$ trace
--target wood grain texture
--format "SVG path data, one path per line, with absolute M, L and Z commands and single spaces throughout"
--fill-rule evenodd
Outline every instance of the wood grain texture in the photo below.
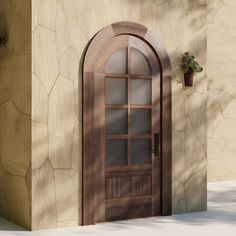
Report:
M 143 26 L 129 22 L 115 23 L 116 30 L 108 26 L 99 32 L 90 43 L 84 58 L 83 88 L 84 98 L 83 96 L 84 130 L 83 136 L 84 147 L 83 151 L 84 173 L 83 185 L 84 193 L 84 215 L 83 224 L 89 224 L 97 222 L 95 217 L 96 213 L 96 203 L 93 190 L 96 185 L 97 194 L 101 197 L 106 195 L 115 198 L 120 198 L 130 196 L 138 196 L 147 194 L 147 190 L 144 190 L 144 186 L 148 186 L 150 181 L 151 187 L 146 187 L 152 190 L 153 197 L 151 207 L 152 210 L 145 213 L 151 215 L 167 215 L 171 214 L 171 88 L 170 65 L 166 51 L 156 44 L 155 36 L 148 32 L 148 29 Z M 140 50 L 147 58 L 150 63 L 152 74 L 153 87 L 152 96 L 152 135 L 156 134 L 160 134 L 161 140 L 160 144 L 161 156 L 157 157 L 153 155 L 152 160 L 152 180 L 148 178 L 149 182 L 144 182 L 145 177 L 140 176 L 140 169 L 135 170 L 139 176 L 123 177 L 122 170 L 123 166 L 117 169 L 115 178 L 111 169 L 110 173 L 112 180 L 108 180 L 104 186 L 105 172 L 101 171 L 98 178 L 94 178 L 96 171 L 94 163 L 99 158 L 104 164 L 104 151 L 99 155 L 98 149 L 105 147 L 101 140 L 108 139 L 109 136 L 104 137 L 104 121 L 100 123 L 96 123 L 96 119 L 104 120 L 104 105 L 99 102 L 97 106 L 95 101 L 100 101 L 100 96 L 104 96 L 103 86 L 105 79 L 104 75 L 99 78 L 101 88 L 96 86 L 96 73 L 105 72 L 106 64 L 111 55 L 117 50 L 124 47 L 128 47 L 128 72 L 127 76 L 128 86 L 128 101 L 127 105 L 128 111 L 128 132 L 126 136 L 122 135 L 122 139 L 127 139 L 128 143 L 127 153 L 128 161 L 128 165 L 131 165 L 131 145 L 130 114 L 130 82 L 131 78 L 130 73 L 130 51 L 129 47 L 134 47 Z M 117 209 L 114 205 L 103 211 L 104 216 L 98 220 L 122 219 L 126 218 L 127 210 L 123 209 L 114 219 L 112 208 Z M 88 151 L 88 144 L 92 139 L 94 143 L 100 141 L 99 146 L 95 146 Z M 108 43 L 99 50 L 97 45 L 101 45 L 100 41 Z M 102 203 L 99 208 L 102 213 L 103 205 Z M 132 210 L 127 216 L 132 218 Z M 134 217 L 138 217 L 138 213 L 134 211 Z M 104 37 L 108 35 L 114 35 L 112 38 Z M 119 134 L 112 138 L 119 138 Z M 107 166 L 106 172 L 110 170 Z M 96 137 L 98 131 L 100 135 Z M 104 189 L 107 193 L 105 195 L 104 195 Z M 136 35 L 136 37 L 127 35 Z M 112 108 L 119 108 L 117 106 Z
M 120 200 L 122 200 L 121 198 L 129 197 L 134 196 L 139 196 L 152 195 L 152 185 L 151 187 L 152 182 L 151 171 L 144 173 L 147 175 L 145 175 L 139 171 L 136 173 L 140 175 L 136 176 L 135 177 L 135 173 L 130 173 L 130 176 L 124 176 L 123 173 L 116 177 L 112 174 L 112 177 L 104 179 L 106 180 L 105 185 L 106 199 L 120 198 Z M 131 198 L 130 201 L 132 201 Z
M 86 156 L 86 160 L 83 160 L 83 186 L 86 186 L 87 191 L 83 191 L 83 222 L 87 222 L 87 224 L 91 224 L 94 222 L 103 222 L 105 219 L 105 211 L 104 204 L 105 192 L 100 189 L 104 189 L 105 181 L 103 177 L 104 169 L 104 139 L 103 141 L 104 132 L 102 127 L 104 127 L 104 117 L 100 115 L 100 110 L 104 109 L 105 102 L 104 89 L 102 80 L 104 75 L 97 73 L 98 74 L 90 73 L 86 73 L 87 80 L 83 80 L 84 91 L 89 91 L 89 93 L 83 93 L 84 95 L 83 100 L 85 105 L 83 109 L 83 118 L 84 122 L 83 129 L 83 148 L 84 152 L 83 155 Z M 99 108 L 94 111 L 94 107 Z M 93 159 L 95 155 L 97 158 Z

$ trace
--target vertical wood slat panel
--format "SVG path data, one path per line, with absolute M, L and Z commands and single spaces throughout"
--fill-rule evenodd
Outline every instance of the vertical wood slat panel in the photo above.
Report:
M 141 195 L 141 191 L 140 186 L 141 188 L 140 183 L 141 179 L 140 176 L 135 176 L 135 195 L 137 196 Z
M 152 176 L 150 176 L 152 175 L 148 176 L 148 184 L 149 182 L 148 187 L 147 191 L 148 195 L 152 195 Z
M 146 195 L 147 193 L 147 187 L 149 184 L 147 180 L 148 180 L 147 176 L 143 176 L 141 179 L 140 183 L 141 187 L 141 194 L 139 195 Z
M 106 178 L 105 189 L 106 187 L 106 199 L 109 199 L 113 197 L 113 182 L 112 178 Z
M 113 198 L 119 198 L 120 196 L 120 177 L 115 177 L 117 178 L 113 178 Z
M 144 175 L 142 176 L 136 176 L 116 177 L 107 177 L 106 180 L 105 187 L 105 191 L 106 199 L 117 198 L 140 196 L 144 196 L 151 195 L 152 191 L 152 179 L 151 175 Z
M 135 180 L 136 180 L 135 176 L 132 176 L 131 179 L 131 196 L 135 196 L 136 195 L 135 184 Z
M 121 177 L 120 180 L 120 195 L 121 197 L 128 196 L 130 191 L 130 178 L 125 177 Z

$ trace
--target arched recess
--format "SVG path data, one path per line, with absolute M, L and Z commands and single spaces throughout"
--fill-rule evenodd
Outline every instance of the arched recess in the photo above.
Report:
M 151 68 L 154 73 L 152 77 L 158 79 L 157 85 L 161 88 L 156 88 L 152 89 L 152 93 L 158 93 L 160 98 L 158 111 L 160 115 L 158 122 L 160 123 L 158 146 L 160 150 L 157 156 L 160 167 L 159 173 L 160 181 L 156 181 L 158 175 L 152 174 L 152 199 L 155 199 L 155 183 L 158 182 L 156 186 L 160 189 L 160 194 L 157 193 L 160 204 L 159 208 L 153 203 L 150 210 L 150 215 L 171 215 L 172 208 L 171 189 L 171 86 L 171 67 L 169 57 L 165 49 L 155 35 L 147 28 L 143 25 L 131 22 L 118 22 L 107 26 L 97 33 L 89 43 L 84 56 L 83 65 L 83 223 L 84 225 L 116 219 L 116 218 L 109 217 L 111 213 L 106 210 L 111 201 L 106 199 L 107 183 L 105 179 L 105 138 L 105 117 L 102 113 L 105 108 L 104 104 L 105 98 L 104 89 L 105 85 L 104 80 L 106 73 L 105 69 L 109 57 L 115 52 L 118 47 L 123 48 L 128 39 L 130 43 L 133 37 L 137 42 L 138 48 L 145 53 L 149 59 Z M 139 217 L 139 213 L 128 216 L 131 208 L 127 207 L 127 218 Z M 125 211 L 122 207 L 122 213 L 124 218 Z M 118 198 L 118 205 L 122 199 Z M 143 205 L 145 210 L 148 205 Z M 157 142 L 152 140 L 152 144 Z M 147 200 L 141 198 L 143 202 Z M 111 207 L 111 212 L 115 209 Z M 153 171 L 155 174 L 155 165 Z M 126 76 L 129 78 L 130 74 Z

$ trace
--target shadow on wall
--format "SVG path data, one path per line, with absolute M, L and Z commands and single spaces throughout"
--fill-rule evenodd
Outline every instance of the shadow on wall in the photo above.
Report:
M 34 199 L 36 204 L 41 204 L 44 206 L 35 213 L 36 220 L 44 217 L 50 221 L 54 221 L 52 227 L 56 227 L 56 199 L 54 190 L 55 182 L 55 178 L 52 165 L 49 162 L 47 158 L 43 165 L 34 172 L 33 180 L 40 181 L 36 183 L 43 186 L 33 193 Z M 188 50 L 188 47 L 191 47 L 189 51 L 200 58 L 204 58 L 205 53 L 206 53 L 203 40 L 201 42 L 202 24 L 198 23 L 198 17 L 201 17 L 201 15 L 191 19 L 186 29 L 195 28 L 193 33 L 197 35 L 184 49 Z M 184 51 L 178 47 L 178 44 L 172 45 L 176 42 L 169 43 L 175 48 L 169 53 L 173 68 L 173 83 L 178 76 L 182 76 L 179 66 L 180 60 L 180 56 Z M 161 8 L 153 7 L 154 14 L 149 14 L 146 12 L 140 14 L 145 14 L 145 20 L 144 24 L 148 26 L 154 24 L 156 28 L 161 23 L 155 23 L 159 21 L 170 22 L 171 15 L 167 15 L 159 14 Z M 178 15 L 174 23 L 172 23 L 173 30 L 165 34 L 164 33 L 163 42 L 165 38 L 167 42 L 172 35 L 175 38 L 175 23 L 186 17 L 186 15 Z M 64 143 L 57 143 L 57 147 L 55 153 L 61 156 L 61 153 L 65 153 L 63 149 L 67 148 Z M 39 147 L 45 148 L 44 145 L 42 136 L 38 135 L 37 139 L 35 140 L 36 144 L 35 149 Z M 59 205 L 71 200 L 71 196 L 68 191 L 60 200 Z M 203 105 L 202 103 L 195 107 L 196 116 L 202 116 L 201 109 Z M 65 93 L 63 98 L 67 100 L 74 96 L 73 92 Z M 181 140 L 177 140 L 173 149 L 174 150 L 178 149 L 182 145 Z M 184 102 L 179 105 L 185 107 L 186 106 L 188 94 L 184 94 L 185 98 Z M 200 130 L 203 124 L 196 123 L 194 127 L 195 130 Z M 203 81 L 196 79 L 195 84 L 196 87 L 200 86 Z M 71 121 L 70 117 L 67 115 L 63 116 L 64 122 Z M 66 114 L 71 112 L 67 107 L 63 107 L 63 113 Z M 79 80 L 80 87 L 82 90 L 82 79 L 80 71 Z M 177 1 L 164 1 L 164 4 L 172 4 Z M 70 208 L 65 209 L 65 214 L 70 215 Z M 74 123 L 69 128 L 71 134 L 74 127 Z M 183 164 L 182 159 L 180 159 L 176 166 Z M 180 123 L 184 121 L 181 119 L 176 119 L 176 123 Z M 65 182 L 59 183 L 65 185 L 70 181 L 65 179 Z M 174 196 L 177 200 L 182 198 L 181 192 L 180 196 Z M 135 1 L 130 1 L 126 4 L 136 4 Z M 185 122 L 188 115 L 188 110 L 184 116 Z M 175 100 L 174 99 L 173 103 L 174 105 L 181 101 Z M 175 13 L 181 5 L 176 5 Z M 186 132 L 186 126 L 180 131 Z M 63 185 L 59 192 L 59 193 L 63 192 Z M 45 197 L 49 192 L 50 198 Z M 203 138 L 197 135 L 200 141 Z M 181 94 L 184 93 L 181 86 Z M 49 173 L 50 178 L 45 177 Z M 40 193 L 44 188 L 45 192 Z M 153 15 L 157 16 L 155 20 Z M 80 90 L 79 92 L 80 96 L 82 93 Z M 144 3 L 149 1 L 141 1 Z M 200 60 L 200 64 L 204 62 Z M 180 184 L 184 186 L 184 182 Z M 195 90 L 189 89 L 193 92 Z M 62 127 L 56 127 L 59 129 Z M 68 139 L 68 136 L 64 137 Z M 44 177 L 43 173 L 46 173 Z M 60 213 L 62 210 L 60 207 Z M 44 222 L 40 222 L 40 223 L 44 224 Z M 42 179 L 37 179 L 39 177 Z M 59 111 L 58 115 L 60 115 Z M 197 198 L 196 202 L 198 202 Z
M 201 136 L 198 131 L 203 129 L 206 133 L 206 123 L 196 121 L 206 114 L 202 112 L 202 107 L 206 106 L 206 88 L 201 84 L 204 84 L 206 79 L 206 72 L 196 77 L 194 87 L 189 89 L 180 87 L 177 90 L 173 89 L 173 95 L 179 94 L 184 97 L 182 101 L 178 96 L 176 100 L 172 100 L 175 107 L 178 103 L 180 107 L 187 107 L 187 109 L 176 111 L 179 113 L 184 113 L 176 117 L 173 113 L 174 125 L 174 131 L 181 133 L 182 132 L 186 136 L 186 120 L 190 120 L 193 128 L 193 133 L 192 134 L 199 142 L 200 146 L 204 151 L 204 159 L 206 159 L 206 150 L 204 146 L 206 143 L 205 135 Z M 175 23 L 186 17 L 190 18 L 186 24 L 186 33 L 191 40 L 185 45 L 179 48 L 178 42 L 171 42 L 172 50 L 168 51 L 170 56 L 173 68 L 173 84 L 179 76 L 180 80 L 183 76 L 180 69 L 181 56 L 184 51 L 189 51 L 196 56 L 201 64 L 206 65 L 206 61 L 205 57 L 206 53 L 206 44 L 205 29 L 204 27 L 206 22 L 199 21 L 199 18 L 204 18 L 206 13 L 200 13 L 193 17 L 191 14 L 184 15 L 183 11 L 179 11 L 183 13 L 176 18 Z M 204 164 L 205 160 L 202 161 L 203 167 L 198 167 L 199 163 L 197 159 L 190 161 L 188 166 L 184 166 L 190 156 L 184 156 L 186 152 L 186 148 L 192 145 L 195 145 L 195 140 L 184 140 L 184 148 L 179 152 L 174 152 L 183 146 L 182 139 L 176 139 L 173 148 L 173 153 L 183 157 L 177 158 L 174 163 L 176 165 L 172 168 L 183 167 L 179 172 L 184 172 L 189 171 L 188 167 L 197 169 L 191 169 L 190 173 L 186 173 L 184 177 L 180 179 L 174 171 L 174 177 L 178 179 L 180 185 L 183 190 L 178 190 L 179 194 L 173 196 L 173 199 L 176 199 L 176 204 L 180 204 L 181 200 L 183 206 L 180 211 L 189 211 L 195 208 L 197 209 L 203 195 L 196 195 L 195 190 L 198 186 L 203 188 L 202 192 L 205 192 L 205 185 L 202 187 L 198 181 L 192 183 L 193 206 L 188 207 L 185 202 L 185 183 L 189 180 L 202 169 L 206 167 Z M 164 18 L 158 16 L 159 14 L 158 10 L 154 10 L 157 17 L 157 19 L 153 19 L 153 14 L 146 14 L 144 25 L 153 25 L 154 20 L 170 22 L 171 16 L 167 14 Z M 188 105 L 190 96 L 197 91 L 195 90 L 200 90 L 198 96 L 204 99 L 196 105 L 190 111 Z M 163 37 L 163 41 L 169 42 L 167 38 L 172 36 L 175 38 L 176 31 L 174 30 L 169 32 Z M 55 202 L 53 201 L 47 203 L 45 211 L 55 207 Z M 79 77 L 79 85 L 82 90 L 82 85 L 81 68 L 80 70 Z M 61 153 L 63 150 L 63 144 L 57 148 L 56 153 Z M 69 194 L 64 197 L 63 201 L 67 201 L 71 198 Z M 177 125 L 181 123 L 185 123 L 181 128 Z M 74 94 L 66 94 L 66 97 L 70 97 Z M 189 145 L 189 141 L 192 143 L 187 147 L 186 147 L 185 143 Z M 129 5 L 135 1 L 128 1 Z M 80 62 L 80 68 L 82 64 L 82 59 Z M 179 4 L 175 11 L 178 11 Z M 192 31 L 188 32 L 189 29 L 193 29 Z M 198 6 L 202 8 L 206 6 Z M 206 67 L 204 67 L 204 71 L 206 71 Z M 79 94 L 82 94 L 81 89 Z M 41 217 L 40 212 L 38 217 Z M 172 4 L 173 0 L 169 2 Z M 157 23 L 155 27 L 158 27 Z
M 53 221 L 50 227 L 55 227 L 56 223 L 57 225 L 56 218 L 55 209 L 58 207 L 62 213 L 63 207 L 61 209 L 60 207 L 63 203 L 71 200 L 71 196 L 69 192 L 63 195 L 63 185 L 68 183 L 70 181 L 66 178 L 64 182 L 58 183 L 62 185 L 58 192 L 62 198 L 56 200 L 56 195 L 54 191 L 55 181 L 54 170 L 48 159 L 46 159 L 41 167 L 33 171 L 33 180 L 39 181 L 39 186 L 42 185 L 41 190 L 40 188 L 35 192 L 33 193 L 34 199 L 36 205 L 43 205 L 41 209 L 36 210 L 35 215 L 35 223 L 38 219 L 39 224 L 45 224 L 40 219 L 46 218 L 49 222 Z M 180 59 L 180 55 L 183 53 L 182 48 L 180 50 L 178 43 L 175 46 L 175 40 L 169 41 L 169 38 L 176 38 L 175 33 L 178 34 L 180 33 L 176 30 L 176 25 L 174 24 L 187 16 L 183 14 L 184 15 L 178 15 L 174 23 L 172 21 L 171 23 L 173 30 L 168 31 L 166 34 L 164 33 L 163 41 L 165 40 L 171 44 L 173 48 L 169 51 L 169 55 L 171 59 L 173 67 L 173 83 L 178 76 L 182 76 L 181 72 L 179 68 Z M 140 10 L 140 14 L 145 14 L 144 20 L 143 24 L 147 26 L 151 25 L 158 28 L 159 23 L 161 25 L 158 21 L 170 22 L 171 15 L 159 14 L 161 9 L 162 11 L 162 7 L 153 7 L 153 14 L 148 14 L 145 10 L 144 13 Z M 198 31 L 201 32 L 202 25 L 197 22 L 197 16 L 190 21 L 185 30 L 188 31 L 188 29 L 194 26 L 194 31 Z M 64 152 L 65 154 L 64 149 L 69 149 L 64 142 L 60 142 L 54 146 L 55 148 L 54 152 L 60 157 Z M 205 48 L 200 47 L 201 50 L 196 46 L 193 48 L 197 51 L 190 51 L 198 57 L 204 58 L 205 52 Z M 71 121 L 69 115 L 71 111 L 65 106 L 63 109 L 63 118 L 65 123 Z M 64 94 L 62 99 L 68 100 L 75 96 L 73 92 L 69 92 Z M 205 42 L 198 42 L 202 36 L 199 33 L 199 38 L 194 38 L 194 40 L 190 42 L 190 46 L 197 44 L 198 45 Z M 43 146 L 43 139 L 39 137 L 35 140 L 36 144 L 35 149 L 37 149 L 37 146 Z M 202 103 L 195 107 L 196 114 L 202 115 L 201 111 Z M 175 147 L 174 145 L 173 150 L 177 149 L 182 145 L 181 140 L 176 140 Z M 45 192 L 49 191 L 50 195 L 50 199 L 44 200 L 46 193 L 40 193 L 45 188 Z M 177 9 L 172 13 L 178 12 L 182 5 L 175 5 L 170 7 L 170 9 L 174 7 Z M 82 88 L 82 84 L 81 69 L 80 69 L 79 78 L 79 84 L 81 90 Z M 194 126 L 194 130 L 200 130 L 203 124 L 196 123 L 198 124 Z M 185 107 L 187 100 L 188 95 L 184 94 L 184 96 L 187 98 L 179 105 Z M 66 215 L 70 215 L 70 207 L 64 210 Z M 128 1 L 124 5 L 125 8 L 127 4 L 136 4 L 135 1 Z M 178 203 L 178 199 L 182 200 L 182 195 L 178 196 L 174 196 Z M 71 123 L 68 133 L 72 133 L 73 128 Z M 46 172 L 49 174 L 50 178 L 47 178 L 42 174 Z M 180 120 L 176 119 L 176 123 L 180 123 L 184 121 L 180 117 Z M 196 80 L 196 87 L 203 82 Z M 171 3 L 168 3 L 166 0 L 164 4 L 173 4 L 172 2 L 177 2 L 175 1 L 167 1 Z M 201 197 L 197 196 L 195 202 L 199 203 L 198 202 Z M 182 159 L 175 165 L 182 165 Z M 173 101 L 174 105 L 179 102 L 178 99 Z M 186 123 L 187 114 L 185 114 L 184 119 Z M 184 126 L 183 132 L 186 132 L 186 128 Z M 195 32 L 189 32 L 190 36 Z M 57 127 L 59 131 L 63 127 Z M 54 83 L 56 87 L 58 82 L 58 81 Z M 184 93 L 181 86 L 181 93 Z M 60 109 L 57 116 L 60 116 Z M 141 1 L 145 6 L 145 1 Z M 198 137 L 200 141 L 203 137 Z M 82 91 L 77 92 L 81 95 Z M 68 136 L 65 136 L 65 139 L 68 139 Z M 80 68 L 81 66 L 82 61 L 80 61 Z M 65 161 L 68 157 L 63 160 L 60 161 Z M 69 163 L 65 163 L 66 167 Z M 81 114 L 81 109 L 78 113 Z M 197 164 L 195 160 L 194 165 Z M 170 14 L 173 12 L 170 10 Z M 156 18 L 152 17 L 156 15 Z M 78 99 L 81 101 L 81 97 Z M 41 179 L 37 179 L 38 176 Z M 184 185 L 184 182 L 180 184 Z M 184 190 L 183 192 L 180 194 L 184 194 Z M 183 207 L 183 211 L 186 209 Z M 183 155 L 184 152 L 180 154 Z M 185 195 L 183 198 L 185 199 Z M 187 47 L 188 50 L 188 44 Z
M 29 177 L 30 171 L 30 148 L 31 142 L 30 138 L 31 92 L 31 44 L 30 40 L 31 36 L 31 32 L 30 1 L 26 0 L 20 1 L 16 1 L 2 0 L 0 10 L 0 36 L 6 37 L 8 41 L 6 45 L 0 48 L 0 215 L 25 226 L 30 227 L 30 182 Z
M 205 13 L 200 13 L 195 16 L 190 14 L 185 14 L 185 12 L 195 11 L 199 7 L 207 7 L 205 6 L 196 6 L 195 1 L 188 1 L 193 4 L 188 6 L 185 11 L 181 11 L 182 4 L 171 5 L 170 9 L 174 8 L 173 13 L 171 10 L 169 14 L 160 14 L 163 9 L 166 9 L 167 4 L 173 4 L 180 3 L 177 1 L 161 1 L 164 3 L 160 4 L 160 8 L 153 7 L 152 14 L 149 14 L 145 11 L 139 13 L 145 15 L 143 24 L 147 26 L 152 25 L 153 29 L 161 25 L 160 21 L 170 23 L 171 30 L 167 32 L 163 32 L 163 40 L 170 44 L 169 56 L 170 56 L 173 68 L 173 83 L 175 83 L 177 78 L 182 79 L 183 76 L 180 69 L 181 56 L 184 51 L 189 51 L 198 58 L 200 63 L 206 65 L 205 54 L 206 56 L 206 38 L 204 34 L 205 21 L 200 21 L 198 20 L 205 17 Z M 182 88 L 181 86 L 173 90 L 173 95 L 179 94 L 183 97 L 183 101 L 178 97 L 173 102 L 174 107 L 179 104 L 180 107 L 186 107 L 189 102 L 189 97 L 200 87 L 199 97 L 202 93 L 203 101 L 193 107 L 195 108 L 190 111 L 183 109 L 176 111 L 179 113 L 184 113 L 177 116 L 173 113 L 174 123 L 173 130 L 180 133 L 182 132 L 186 136 L 186 120 L 189 119 L 192 123 L 193 128 L 195 133 L 190 134 L 198 139 L 199 144 L 204 146 L 206 142 L 205 136 L 201 136 L 198 131 L 206 128 L 205 123 L 197 122 L 198 118 L 206 115 L 202 113 L 202 107 L 206 106 L 205 97 L 206 88 L 200 88 L 205 82 L 206 73 L 202 74 L 196 78 L 194 87 L 189 89 Z M 195 190 L 199 185 L 198 181 L 192 183 L 192 193 L 191 198 L 194 194 L 193 201 L 193 206 L 189 209 L 185 202 L 185 182 L 191 179 L 200 169 L 198 159 L 190 161 L 188 167 L 184 165 L 191 156 L 184 156 L 186 149 L 185 143 L 190 144 L 185 139 L 183 144 L 181 139 L 177 139 L 177 137 L 173 147 L 173 153 L 177 153 L 181 158 L 176 158 L 174 168 L 181 167 L 183 168 L 178 171 L 184 173 L 188 170 L 189 165 L 197 169 L 191 169 L 191 172 L 186 174 L 181 180 L 174 171 L 174 177 L 178 178 L 179 183 L 183 189 L 176 196 L 175 189 L 173 199 L 176 199 L 176 204 L 180 204 L 181 201 L 183 201 L 182 211 L 189 210 L 195 208 L 197 209 L 199 201 L 202 200 L 202 195 L 197 195 Z M 55 210 L 56 206 L 55 196 L 43 206 L 46 213 L 52 209 Z M 45 189 L 48 189 L 53 192 L 54 179 L 52 174 L 52 178 L 44 180 L 42 177 L 43 184 L 45 180 L 46 185 Z M 191 38 L 187 45 L 182 45 L 182 41 L 175 40 L 179 34 L 185 34 L 185 32 L 188 39 Z M 57 148 L 56 153 L 63 153 L 64 147 L 62 142 Z M 71 196 L 68 193 L 63 197 L 62 202 L 70 201 Z M 183 25 L 176 25 L 176 22 L 181 22 L 185 18 L 190 19 Z M 129 6 L 125 5 L 137 4 L 136 1 L 130 1 L 125 2 L 124 7 Z M 82 80 L 81 71 L 80 69 L 79 78 L 80 89 L 82 89 Z M 44 212 L 38 211 L 36 217 L 39 218 L 43 216 Z M 70 98 L 75 95 L 69 93 L 65 95 L 65 99 Z M 174 22 L 172 22 L 172 13 L 176 16 Z M 184 145 L 183 150 L 176 152 L 182 145 Z M 179 125 L 175 126 L 175 124 L 185 123 L 179 129 Z M 176 31 L 177 29 L 183 27 L 183 32 Z M 71 113 L 64 108 L 64 113 Z M 41 146 L 41 138 L 37 144 Z M 205 192 L 205 186 L 200 186 L 204 189 L 201 191 Z M 203 146 L 205 153 L 204 159 L 206 159 L 206 151 Z M 80 90 L 78 94 L 82 95 L 82 90 Z M 50 171 L 53 172 L 53 169 L 50 165 Z M 82 61 L 80 61 L 80 68 L 82 67 Z M 194 139 L 191 144 L 195 146 Z M 42 204 L 44 204 L 44 200 L 42 195 Z M 141 1 L 145 6 L 145 1 Z M 182 14 L 177 14 L 177 12 L 182 12 Z M 206 71 L 205 66 L 203 71 Z M 49 220 L 53 218 L 53 215 Z
M 195 1 L 186 6 L 185 11 L 181 10 L 182 6 L 181 4 L 170 6 L 175 7 L 175 12 L 180 12 L 183 14 L 178 14 L 174 24 L 171 20 L 172 16 L 167 14 L 160 18 L 159 10 L 154 6 L 154 13 L 146 15 L 143 24 L 147 26 L 153 25 L 155 21 L 162 21 L 169 22 L 173 30 L 169 30 L 167 34 L 163 33 L 163 37 L 162 41 L 170 42 L 171 49 L 167 49 L 172 65 L 172 76 L 174 88 L 172 89 L 173 93 L 173 109 L 176 109 L 178 114 L 177 117 L 173 112 L 173 132 L 183 133 L 184 137 L 184 142 L 176 137 L 173 143 L 173 153 L 175 157 L 173 169 L 173 176 L 181 187 L 174 186 L 173 194 L 175 213 L 179 212 L 199 210 L 206 210 L 206 120 L 206 8 L 206 4 L 195 5 Z M 193 88 L 186 88 L 181 85 L 176 85 L 176 80 L 182 80 L 183 76 L 180 66 L 181 62 L 181 56 L 185 51 L 189 51 L 199 59 L 200 64 L 204 65 L 204 72 L 196 76 Z M 179 48 L 179 44 L 184 42 L 177 42 L 169 41 L 168 37 L 175 39 L 180 32 L 176 31 L 176 22 L 181 22 L 186 17 L 186 27 L 181 34 L 185 36 L 188 43 Z M 185 139 L 187 131 L 187 125 L 191 132 L 188 140 Z M 169 2 L 165 1 L 162 5 L 167 5 L 175 1 Z M 195 191 L 196 187 L 201 189 L 196 195 Z M 201 149 L 202 156 L 198 155 L 199 149 Z M 153 15 L 157 16 L 157 20 L 153 18 Z M 132 1 L 128 1 L 127 4 L 132 4 Z M 199 148 L 192 149 L 193 145 Z M 191 199 L 186 203 L 187 197 Z M 160 23 L 156 23 L 156 28 Z M 196 98 L 192 96 L 196 93 Z M 202 176 L 198 172 L 203 172 Z M 179 93 L 182 98 L 178 97 Z M 195 176 L 200 178 L 199 181 Z M 181 205 L 180 209 L 177 205 Z M 179 126 L 182 122 L 183 125 Z M 196 12 L 194 16 L 193 12 Z M 204 19 L 201 21 L 198 19 Z M 180 179 L 178 175 L 181 175 Z

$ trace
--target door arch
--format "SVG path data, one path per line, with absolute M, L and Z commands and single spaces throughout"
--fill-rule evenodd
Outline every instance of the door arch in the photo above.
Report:
M 95 35 L 88 45 L 83 62 L 83 221 L 84 225 L 107 221 L 156 215 L 171 215 L 171 69 L 169 57 L 161 44 L 154 34 L 144 26 L 136 23 L 128 22 L 119 22 L 107 26 Z

